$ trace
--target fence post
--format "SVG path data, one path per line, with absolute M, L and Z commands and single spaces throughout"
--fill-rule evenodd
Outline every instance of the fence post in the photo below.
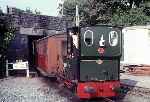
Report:
M 8 68 L 8 60 L 6 60 L 6 77 L 10 76 L 9 75 Z
M 26 77 L 29 77 L 29 65 L 27 61 L 26 66 L 27 69 L 26 70 Z

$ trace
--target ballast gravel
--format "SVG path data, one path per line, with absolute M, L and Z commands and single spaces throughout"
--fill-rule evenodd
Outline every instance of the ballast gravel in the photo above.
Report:
M 49 81 L 49 80 L 42 77 L 27 78 L 25 77 L 7 77 L 9 78 L 0 79 L 0 102 L 76 102 L 79 100 L 74 99 L 71 93 L 65 92 L 56 85 L 56 83 L 53 83 Z
M 62 86 L 55 82 L 51 82 L 48 78 L 40 77 L 27 78 L 25 77 L 7 77 L 9 78 L 0 79 L 0 102 L 81 102 L 75 95 L 66 89 L 62 87 L 59 87 Z M 134 88 L 126 88 L 123 90 L 127 91 L 122 95 L 121 96 L 116 98 L 115 102 L 150 102 L 150 89 L 140 88 L 132 87 Z M 99 101 L 93 100 L 91 100 L 87 102 L 104 102 L 104 101 L 97 100 Z

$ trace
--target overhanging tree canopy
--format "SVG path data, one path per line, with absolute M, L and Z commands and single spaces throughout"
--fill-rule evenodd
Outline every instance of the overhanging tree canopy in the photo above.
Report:
M 12 27 L 11 22 L 11 18 L 7 15 L 6 15 L 1 12 L 0 13 L 0 78 L 5 76 L 5 63 L 7 51 L 8 46 L 11 40 L 14 36 L 15 29 Z
M 12 27 L 11 22 L 11 18 L 10 17 L 5 15 L 2 13 L 0 15 L 0 59 L 4 56 L 6 55 L 6 51 L 9 44 L 9 43 L 14 36 L 14 31 L 16 30 Z
M 79 5 L 80 21 L 82 22 L 80 22 L 82 26 L 87 25 L 105 24 L 123 25 L 127 26 L 130 25 L 145 24 L 148 22 L 150 22 L 150 18 L 148 14 L 149 14 L 150 9 L 146 8 L 148 6 L 144 6 L 149 3 L 148 0 L 65 0 L 63 8 L 64 14 L 65 15 L 68 17 L 70 17 L 74 22 L 75 14 L 75 6 L 78 5 Z M 133 9 L 132 7 L 133 5 Z M 139 14 L 140 13 L 142 14 Z

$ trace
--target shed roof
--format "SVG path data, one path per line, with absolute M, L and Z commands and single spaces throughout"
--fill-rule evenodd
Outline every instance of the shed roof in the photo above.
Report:
M 130 30 L 129 29 L 131 30 L 134 29 L 149 29 L 150 31 L 150 25 L 142 25 L 144 26 L 138 25 L 140 26 L 135 26 L 125 27 L 124 29 Z

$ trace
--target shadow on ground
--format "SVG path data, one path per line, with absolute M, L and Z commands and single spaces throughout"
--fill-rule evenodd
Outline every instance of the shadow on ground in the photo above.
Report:
M 48 87 L 54 88 L 52 89 L 57 89 L 58 90 L 58 94 L 63 97 L 67 98 L 69 102 L 81 102 L 81 100 L 74 94 L 72 93 L 74 92 L 70 92 L 72 91 L 63 86 L 58 82 L 50 79 L 51 78 L 45 77 L 45 80 L 42 81 L 50 86 Z
M 120 92 L 119 97 L 115 99 L 115 102 L 123 102 L 124 99 L 127 94 L 132 91 L 137 83 L 137 81 L 129 79 L 122 79 L 123 84 L 122 82 L 121 84 L 121 88 Z M 125 83 L 127 84 L 124 84 Z

